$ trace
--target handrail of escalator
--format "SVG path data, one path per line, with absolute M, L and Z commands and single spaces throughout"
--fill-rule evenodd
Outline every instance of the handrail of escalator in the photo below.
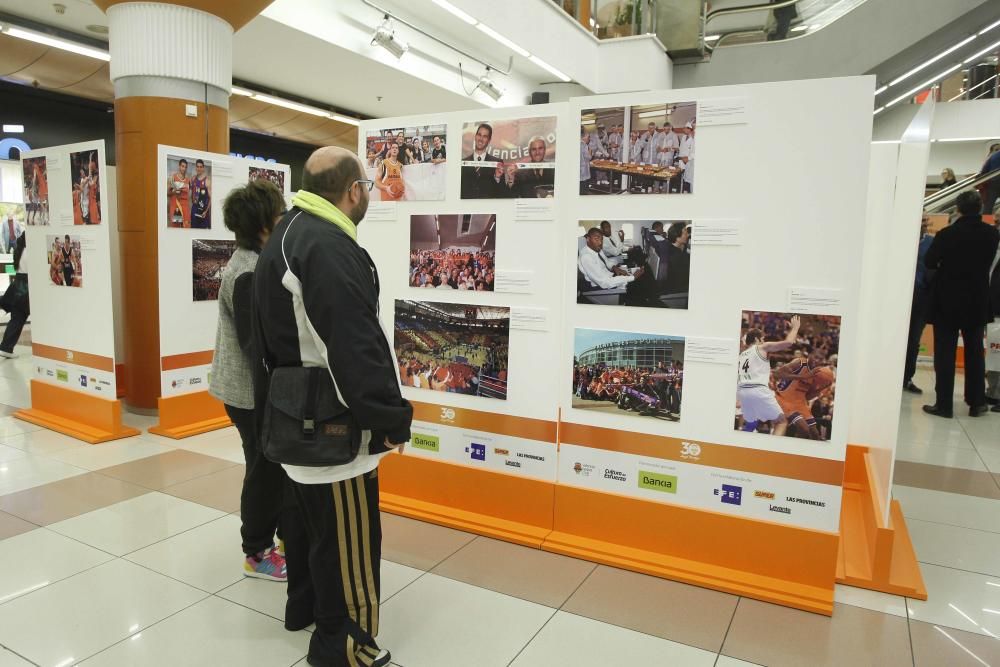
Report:
M 704 36 L 708 34 L 707 29 L 709 22 L 718 17 L 723 16 L 762 11 L 770 11 L 796 5 L 803 0 L 782 0 L 781 2 L 747 5 L 727 8 L 723 8 L 711 11 L 706 14 L 703 23 L 703 48 L 710 53 L 714 51 L 724 39 L 735 34 L 744 34 L 750 32 L 759 32 L 757 31 L 737 31 L 733 33 L 724 33 L 715 44 L 709 44 L 704 41 Z M 760 31 L 764 31 L 762 27 Z
M 930 213 L 937 212 L 947 208 L 951 205 L 960 193 L 989 181 L 995 178 L 1000 178 L 1000 168 L 986 174 L 971 176 L 945 189 L 926 197 L 924 201 L 924 211 Z

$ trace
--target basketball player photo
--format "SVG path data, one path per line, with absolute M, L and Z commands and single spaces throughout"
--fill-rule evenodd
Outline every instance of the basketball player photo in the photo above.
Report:
M 477 121 L 464 124 L 462 140 L 461 199 L 474 199 L 550 198 L 555 195 L 556 117 L 538 117 L 492 121 Z
M 192 243 L 192 288 L 194 301 L 217 301 L 223 272 L 236 249 L 236 240 L 194 239 Z
M 370 198 L 374 201 L 440 201 L 445 199 L 447 168 L 447 129 L 445 123 L 423 126 L 370 130 L 366 136 L 366 177 L 375 182 Z
M 837 368 L 841 323 L 840 316 L 767 312 L 763 311 L 743 311 L 737 377 L 735 430 L 821 441 L 830 441 L 833 424 Z
M 167 227 L 175 228 L 211 229 L 212 189 L 212 162 L 208 160 L 167 155 Z
M 46 235 L 46 250 L 50 281 L 54 285 L 68 287 L 83 287 L 83 270 L 81 241 L 79 236 L 63 235 Z
M 41 226 L 50 224 L 46 158 L 43 156 L 22 159 L 23 179 L 25 194 L 24 198 L 27 214 L 26 225 L 31 226 Z
M 70 163 L 72 186 L 73 218 L 74 225 L 95 225 L 101 223 L 101 207 L 100 177 L 97 151 L 92 150 L 70 154 Z

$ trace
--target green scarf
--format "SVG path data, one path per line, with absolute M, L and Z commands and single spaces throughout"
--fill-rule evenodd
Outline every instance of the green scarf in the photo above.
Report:
M 302 210 L 325 220 L 341 228 L 352 240 L 357 241 L 357 229 L 355 223 L 344 213 L 332 203 L 316 194 L 300 189 L 293 198 L 292 205 Z

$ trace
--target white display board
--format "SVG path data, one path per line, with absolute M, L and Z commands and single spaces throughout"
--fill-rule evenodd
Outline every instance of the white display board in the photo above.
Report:
M 287 197 L 290 180 L 289 166 L 285 165 L 161 145 L 158 149 L 158 250 L 161 377 L 161 396 L 166 397 L 207 390 L 215 341 L 218 315 L 217 290 L 227 253 L 235 249 L 235 237 L 223 224 L 223 202 L 230 191 L 256 177 L 267 177 L 276 182 Z M 182 159 L 187 162 L 182 173 L 180 164 Z M 202 272 L 205 266 L 213 267 L 209 273 Z
M 115 367 L 115 339 L 112 288 L 110 227 L 108 221 L 112 183 L 108 183 L 104 140 L 34 150 L 21 155 L 29 207 L 26 230 L 26 254 L 30 286 L 32 335 L 35 378 L 64 388 L 116 400 Z

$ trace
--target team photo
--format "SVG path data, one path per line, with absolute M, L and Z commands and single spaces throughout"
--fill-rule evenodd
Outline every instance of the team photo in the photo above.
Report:
M 611 414 L 627 414 L 669 421 L 680 420 L 683 382 L 685 338 L 680 337 L 643 333 L 581 329 L 575 329 L 572 389 L 572 408 Z
M 253 181 L 261 179 L 268 180 L 278 187 L 283 194 L 285 193 L 285 176 L 284 172 L 272 169 L 256 167 L 249 167 L 248 176 L 248 181 Z
M 212 182 L 212 161 L 172 155 L 167 155 L 167 162 L 167 226 L 171 228 L 184 228 L 207 229 L 211 228 Z
M 375 182 L 370 198 L 374 201 L 444 201 L 447 178 L 447 148 L 446 143 L 447 129 L 445 123 L 418 127 L 390 128 L 369 131 L 366 136 L 366 176 Z
M 91 151 L 69 153 L 72 181 L 73 225 L 95 225 L 101 223 L 101 190 L 97 151 Z
M 755 311 L 744 311 L 742 315 L 741 343 L 737 374 L 735 430 L 822 441 L 830 441 L 834 415 L 837 366 L 841 318 L 833 315 L 812 315 Z
M 193 239 L 192 244 L 192 285 L 194 301 L 205 301 L 218 300 L 219 293 L 223 271 L 237 248 L 235 240 L 221 240 Z
M 553 197 L 555 192 L 556 135 L 557 120 L 554 116 L 493 121 L 480 121 L 464 124 L 462 139 L 461 199 L 543 198 Z
M 410 287 L 482 291 L 494 291 L 495 274 L 496 216 L 492 214 L 464 214 L 460 215 L 411 215 L 410 236 L 409 283 Z
M 404 300 L 395 300 L 394 346 L 401 384 L 409 387 L 506 400 L 508 383 L 508 357 L 510 345 L 510 308 L 456 303 L 439 303 Z
M 22 159 L 24 194 L 24 199 L 26 210 L 26 225 L 31 226 L 50 225 L 46 158 L 43 156 Z
M 83 270 L 81 241 L 79 236 L 61 235 L 46 235 L 47 260 L 49 267 L 49 274 L 51 283 L 58 286 L 77 287 L 82 287 L 84 275 Z

